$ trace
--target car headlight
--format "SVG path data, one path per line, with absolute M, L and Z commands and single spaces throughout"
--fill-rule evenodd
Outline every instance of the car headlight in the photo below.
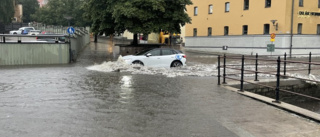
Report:
M 125 59 L 123 60 L 127 63 L 131 63 L 131 60 L 133 59 Z

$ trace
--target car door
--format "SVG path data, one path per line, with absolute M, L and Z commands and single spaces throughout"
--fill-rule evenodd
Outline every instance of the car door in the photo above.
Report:
M 158 67 L 159 65 L 160 58 L 161 54 L 161 50 L 159 49 L 155 49 L 153 50 L 149 51 L 151 52 L 146 53 L 146 55 L 149 54 L 151 54 L 151 56 L 144 58 L 143 63 L 146 65 L 144 66 L 149 66 Z
M 175 53 L 172 53 L 174 52 L 170 49 L 162 49 L 161 61 L 160 61 L 161 63 L 161 67 L 170 67 L 173 60 L 175 60 Z

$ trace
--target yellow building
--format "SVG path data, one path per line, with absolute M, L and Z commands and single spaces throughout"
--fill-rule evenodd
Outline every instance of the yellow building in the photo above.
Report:
M 22 21 L 23 13 L 23 6 L 21 4 L 17 4 L 19 3 L 15 0 L 13 0 L 13 3 L 15 12 L 12 22 L 16 23 L 16 22 L 20 23 L 24 21 Z
M 293 54 L 298 53 L 306 53 L 310 51 L 310 49 L 320 48 L 320 38 L 318 34 L 320 34 L 320 0 L 193 0 L 193 5 L 187 6 L 187 13 L 192 19 L 192 23 L 186 25 L 186 47 L 207 50 L 209 49 L 220 52 L 226 52 L 250 54 L 260 53 L 265 54 L 267 53 L 266 46 L 271 43 L 269 34 L 275 33 L 276 37 L 274 43 L 276 48 L 275 52 L 280 54 L 292 52 Z M 228 50 L 222 50 L 222 46 L 228 46 Z M 294 1 L 294 6 L 291 2 Z

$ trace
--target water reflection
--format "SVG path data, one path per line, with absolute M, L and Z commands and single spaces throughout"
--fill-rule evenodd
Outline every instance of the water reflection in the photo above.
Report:
M 119 102 L 124 103 L 129 103 L 131 98 L 133 98 L 133 94 L 131 93 L 135 90 L 132 87 L 132 76 L 123 76 L 121 80 L 120 81 L 121 85 L 121 89 L 119 93 L 120 98 L 119 101 Z

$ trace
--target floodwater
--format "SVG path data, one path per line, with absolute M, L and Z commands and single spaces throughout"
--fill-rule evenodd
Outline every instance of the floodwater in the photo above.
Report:
M 220 136 L 243 136 L 262 135 L 271 130 L 268 125 L 253 126 L 264 121 L 278 122 L 276 118 L 285 119 L 281 124 L 293 125 L 290 122 L 310 125 L 309 123 L 269 106 L 228 91 L 217 86 L 216 56 L 187 53 L 188 65 L 180 69 L 144 68 L 139 69 L 119 63 L 118 56 L 109 42 L 101 40 L 97 45 L 93 43 L 81 53 L 76 63 L 69 65 L 32 66 L 13 66 L 0 68 L 0 136 L 25 136 L 29 137 L 40 136 L 97 136 L 120 137 L 152 137 L 156 136 L 171 137 L 187 137 L 192 136 L 197 137 Z M 317 129 L 316 126 L 303 126 L 308 128 L 291 129 L 296 131 Z M 272 134 L 279 134 L 284 130 L 272 131 Z M 240 124 L 243 119 L 246 125 Z M 254 111 L 260 111 L 259 115 Z M 277 117 L 272 116 L 277 113 Z
M 69 65 L 29 66 L 17 66 L 1 67 L 0 72 L 1 76 L 0 81 L 0 136 L 7 136 L 108 136 L 112 137 L 119 136 L 186 136 L 193 135 L 210 136 L 212 133 L 211 128 L 215 127 L 217 131 L 221 132 L 220 135 L 235 136 L 234 133 L 219 125 L 206 125 L 200 129 L 202 122 L 206 122 L 206 120 L 197 120 L 198 124 L 191 121 L 197 119 L 191 107 L 189 107 L 193 103 L 188 101 L 188 95 L 197 94 L 195 89 L 200 87 L 209 91 L 216 82 L 213 76 L 215 70 L 215 64 L 200 64 L 188 67 L 181 70 L 159 69 L 150 70 L 150 73 L 142 73 L 134 70 L 128 66 L 122 69 L 128 71 L 105 71 L 118 64 L 123 67 L 121 63 L 116 62 L 118 56 L 113 53 L 112 47 L 106 47 L 107 42 L 103 43 L 93 44 L 84 51 L 76 63 Z M 206 78 L 196 77 L 177 77 L 175 76 L 188 76 L 195 75 L 204 76 L 208 76 Z M 106 61 L 112 61 L 108 63 L 102 63 Z M 162 71 L 161 74 L 156 72 Z

